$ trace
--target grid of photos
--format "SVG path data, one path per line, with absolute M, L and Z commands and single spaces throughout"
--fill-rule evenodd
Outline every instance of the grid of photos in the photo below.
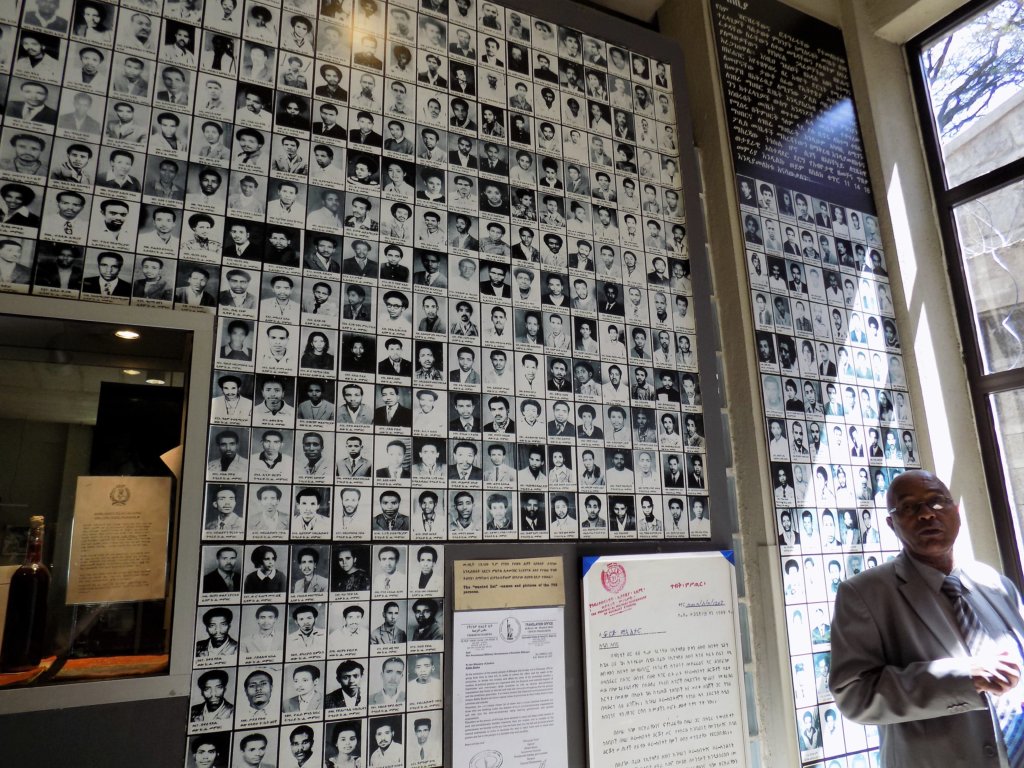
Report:
M 443 627 L 443 594 L 413 585 L 428 563 L 441 571 L 444 541 L 709 538 L 705 439 L 671 66 L 621 46 L 482 0 L 27 0 L 0 6 L 0 291 L 211 314 L 218 339 L 212 382 L 195 676 L 187 765 L 442 765 L 440 708 L 412 706 L 410 688 L 442 679 L 442 644 L 372 643 L 373 632 L 386 624 L 411 639 L 425 626 Z M 394 557 L 404 589 L 334 589 L 343 561 L 372 574 Z M 334 651 L 331 638 L 352 623 L 370 634 L 369 650 Z M 325 702 L 338 690 L 347 691 L 333 710 Z
M 877 218 L 873 214 L 740 174 L 737 181 L 767 433 L 786 608 L 801 762 L 808 765 L 836 764 L 852 766 L 877 762 L 878 730 L 847 721 L 838 710 L 828 687 L 831 616 L 840 581 L 895 557 L 900 545 L 886 523 L 886 487 L 905 468 L 919 468 L 920 460 Z
M 204 545 L 189 719 L 188 765 L 203 768 L 220 765 L 257 766 L 367 765 L 386 765 L 437 768 L 443 764 L 444 548 L 438 545 L 318 543 L 273 543 Z M 281 502 L 274 485 L 255 490 L 267 505 L 263 511 L 271 520 L 270 501 Z M 297 503 L 317 510 L 317 493 L 307 488 L 296 493 Z M 234 491 L 216 491 L 217 514 L 223 514 Z

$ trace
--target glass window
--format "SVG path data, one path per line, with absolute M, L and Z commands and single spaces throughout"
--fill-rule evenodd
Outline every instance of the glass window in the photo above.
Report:
M 981 361 L 987 374 L 1024 366 L 1024 249 L 1024 182 L 1018 182 L 956 206 L 954 210 L 959 247 L 965 270 L 980 349 Z
M 1024 554 L 1021 549 L 1019 516 L 1024 505 L 1024 352 L 1024 143 L 1024 28 L 1024 0 L 993 0 L 968 4 L 908 44 L 908 55 L 947 261 L 967 375 L 974 402 L 987 404 L 975 416 L 990 487 L 1003 489 L 990 497 L 1000 535 L 1001 554 L 1008 571 L 1024 583 Z
M 1023 156 L 1024 143 L 1018 139 L 1024 132 L 1024 29 L 1024 4 L 1019 0 L 1003 0 L 987 7 L 923 48 L 920 61 L 935 129 L 938 136 L 947 186 L 954 187 Z
M 1020 531 L 1024 522 L 1024 388 L 991 395 L 990 401 L 995 423 L 1009 505 L 1012 512 L 1018 547 L 1020 546 Z

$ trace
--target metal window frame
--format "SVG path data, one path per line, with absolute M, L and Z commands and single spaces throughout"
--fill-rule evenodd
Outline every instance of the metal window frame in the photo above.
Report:
M 930 96 L 922 65 L 922 54 L 926 48 L 984 10 L 998 4 L 1002 0 L 973 0 L 905 44 L 909 74 L 937 215 L 963 353 L 971 399 L 977 426 L 986 481 L 1004 570 L 1020 589 L 1024 584 L 1024 556 L 1018 543 L 1018 533 L 1004 472 L 995 413 L 991 404 L 990 395 L 1024 388 L 1024 367 L 995 373 L 985 373 L 971 300 L 968 277 L 958 236 L 954 212 L 958 206 L 992 193 L 1024 179 L 1024 156 L 953 187 L 947 185 L 940 139 L 932 114 Z

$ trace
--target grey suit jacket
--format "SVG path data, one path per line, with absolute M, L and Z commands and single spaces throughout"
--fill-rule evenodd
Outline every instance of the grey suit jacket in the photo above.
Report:
M 837 592 L 831 639 L 832 656 L 830 689 L 841 712 L 855 722 L 879 725 L 881 766 L 996 768 L 999 764 L 997 737 L 986 699 L 975 691 L 969 672 L 971 661 L 954 622 L 939 602 L 945 597 L 932 591 L 905 552 L 894 560 L 864 572 L 841 584 Z M 962 580 L 974 604 L 984 603 L 1001 618 L 1005 629 L 1002 642 L 1024 641 L 1021 598 L 1012 584 L 988 566 L 973 562 L 961 566 Z

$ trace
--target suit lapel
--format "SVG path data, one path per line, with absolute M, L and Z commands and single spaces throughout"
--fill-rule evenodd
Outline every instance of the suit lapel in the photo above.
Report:
M 998 614 L 1005 626 L 1012 632 L 1020 646 L 1024 649 L 1021 619 L 1015 605 L 1006 599 L 999 599 L 1005 594 L 1001 584 L 985 577 L 984 573 L 976 571 L 969 567 L 961 569 L 962 579 L 966 587 L 976 599 L 983 600 Z
M 909 562 L 907 554 L 901 554 L 897 559 L 895 565 L 895 573 L 900 582 L 898 587 L 901 594 L 926 627 L 935 637 L 952 658 L 966 655 L 966 650 L 956 629 L 939 607 L 935 594 L 928 587 L 913 564 Z

